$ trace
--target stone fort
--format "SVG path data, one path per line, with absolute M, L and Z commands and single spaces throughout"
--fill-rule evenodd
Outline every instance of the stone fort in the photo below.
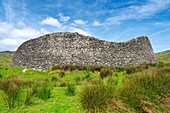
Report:
M 47 34 L 46 35 L 33 39 L 29 40 L 25 42 L 19 47 L 15 53 L 12 63 L 12 66 L 29 67 L 37 69 L 47 69 L 55 65 L 93 65 L 116 66 L 123 66 L 136 65 L 146 63 L 155 63 L 157 62 L 150 42 L 148 38 L 145 36 L 139 37 L 126 42 L 111 42 L 98 39 L 93 37 L 87 36 L 82 35 L 75 32 L 76 33 L 64 32 L 55 32 L 57 33 Z

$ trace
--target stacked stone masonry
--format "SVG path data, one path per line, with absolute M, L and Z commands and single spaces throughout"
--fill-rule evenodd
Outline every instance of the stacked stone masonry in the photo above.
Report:
M 58 32 L 56 33 L 48 34 L 25 42 L 19 47 L 15 53 L 12 63 L 12 66 L 31 67 L 31 68 L 40 69 L 47 69 L 55 65 L 71 65 L 77 64 L 80 65 L 94 65 L 115 66 L 123 66 L 136 65 L 146 63 L 155 63 L 157 62 L 151 45 L 149 39 L 145 36 L 139 37 L 126 42 L 110 42 L 94 38 L 95 37 L 85 36 L 77 33 L 63 32 Z

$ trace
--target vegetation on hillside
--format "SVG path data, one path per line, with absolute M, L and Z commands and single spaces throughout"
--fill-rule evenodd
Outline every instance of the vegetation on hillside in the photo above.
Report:
M 170 50 L 166 50 L 168 51 L 159 52 L 155 54 L 155 55 L 157 59 L 157 60 L 165 62 L 170 62 Z
M 0 67 L 10 67 L 12 62 L 12 60 L 14 53 L 12 52 L 0 52 Z

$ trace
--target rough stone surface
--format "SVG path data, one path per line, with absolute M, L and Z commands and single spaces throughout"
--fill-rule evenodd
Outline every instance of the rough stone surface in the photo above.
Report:
M 88 36 L 84 36 L 80 34 L 76 33 L 64 32 L 58 32 L 56 33 L 48 34 L 25 42 L 21 45 L 15 53 L 12 63 L 12 66 L 31 67 L 31 68 L 40 69 L 46 69 L 52 66 L 57 65 L 71 64 L 86 65 L 94 65 L 117 66 L 124 66 L 141 64 L 146 63 L 155 63 L 157 62 L 151 45 L 149 39 L 145 36 L 139 37 L 126 42 L 110 42 L 102 40 L 97 39 L 93 37 Z

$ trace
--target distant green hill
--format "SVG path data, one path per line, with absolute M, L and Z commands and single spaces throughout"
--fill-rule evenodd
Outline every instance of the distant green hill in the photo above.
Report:
M 14 52 L 8 51 L 3 51 L 5 52 L 0 52 L 0 68 L 1 66 L 4 67 L 10 67 L 11 63 L 12 63 L 12 59 L 14 54 Z
M 161 61 L 170 62 L 170 50 L 166 50 L 168 51 L 159 52 L 155 54 L 158 61 Z

